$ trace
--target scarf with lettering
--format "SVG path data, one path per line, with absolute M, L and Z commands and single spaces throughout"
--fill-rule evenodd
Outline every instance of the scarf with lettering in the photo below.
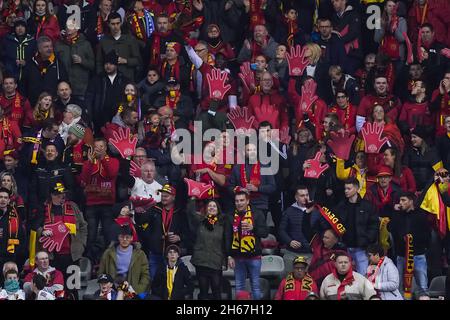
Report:
M 20 243 L 19 239 L 18 238 L 18 234 L 20 226 L 19 220 L 19 216 L 16 209 L 14 207 L 10 207 L 8 206 L 6 214 L 8 215 L 8 221 L 9 231 L 7 245 L 7 251 L 10 255 L 15 253 L 15 246 L 19 245 Z
M 8 119 L 9 118 L 3 117 L 2 122 L 2 124 L 1 137 L 3 141 L 5 146 L 5 150 L 8 150 L 13 148 L 14 146 L 14 138 L 10 129 L 10 123 Z
M 242 217 L 236 208 L 234 212 L 233 225 L 233 231 L 232 250 L 236 251 L 239 253 L 251 253 L 255 251 L 256 239 L 254 235 L 253 230 L 249 231 L 243 231 L 241 227 L 241 221 L 244 221 L 250 224 L 254 225 L 254 218 L 250 207 L 248 205 L 244 215 Z
M 161 77 L 164 79 L 170 79 L 168 78 L 173 77 L 178 81 L 180 81 L 180 63 L 178 58 L 175 63 L 176 64 L 171 65 L 167 60 L 164 61 L 161 70 Z M 168 73 L 168 77 L 167 75 Z
M 353 271 L 352 266 L 350 263 L 350 268 L 346 275 L 345 276 L 344 280 L 341 282 L 337 290 L 337 300 L 341 300 L 342 295 L 345 291 L 345 286 L 350 285 L 352 285 L 353 281 L 355 280 L 353 276 Z M 333 274 L 337 280 L 339 278 L 336 268 L 333 268 Z
M 367 277 L 370 282 L 374 285 L 375 285 L 377 275 L 379 274 L 381 267 L 382 264 L 384 260 L 384 257 L 381 257 L 375 268 L 370 274 L 367 274 Z
M 166 96 L 165 101 L 165 105 L 171 108 L 171 110 L 175 110 L 177 107 L 177 105 L 181 97 L 181 93 L 179 90 L 175 90 L 175 92 L 173 98 L 170 94 L 170 91 Z
M 138 39 L 146 41 L 148 39 L 149 39 L 154 30 L 154 28 L 153 19 L 152 19 L 149 11 L 144 9 L 143 12 L 135 13 L 132 14 L 131 19 L 131 26 L 132 32 Z
M 300 298 L 302 296 L 306 296 L 313 290 L 312 288 L 313 280 L 311 276 L 307 273 L 301 280 L 296 280 L 294 277 L 292 272 L 291 272 L 287 275 L 284 290 L 284 300 L 297 300 L 299 296 L 296 291 L 299 289 L 295 287 L 297 281 L 301 283 L 300 288 L 300 292 L 305 294 L 300 294 Z
M 264 14 L 262 9 L 262 5 L 263 5 L 265 1 L 261 0 L 250 0 L 249 17 L 250 15 L 250 30 L 254 30 L 254 28 L 258 25 L 265 25 L 265 21 Z
M 150 60 L 150 65 L 154 66 L 159 65 L 160 61 L 161 45 L 161 38 L 163 38 L 168 37 L 171 33 L 171 31 L 163 32 L 154 31 L 152 35 L 153 35 L 153 39 L 151 48 L 152 48 Z
M 287 41 L 286 41 L 289 47 L 293 47 L 294 45 L 294 37 L 297 32 L 298 32 L 298 28 L 297 19 L 296 20 L 292 20 L 286 17 L 284 17 L 283 22 L 287 27 L 288 29 Z
M 412 234 L 407 234 L 404 236 L 405 244 L 405 261 L 403 281 L 404 289 L 404 297 L 407 301 L 412 299 L 412 281 L 414 274 L 414 257 L 413 238 Z

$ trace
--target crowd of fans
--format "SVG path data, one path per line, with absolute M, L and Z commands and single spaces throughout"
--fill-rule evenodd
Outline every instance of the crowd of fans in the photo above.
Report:
M 222 299 L 225 270 L 234 270 L 236 299 L 263 299 L 260 277 L 265 254 L 281 255 L 285 266 L 278 279 L 275 300 L 331 299 L 430 299 L 429 286 L 433 278 L 446 275 L 450 258 L 450 67 L 450 8 L 448 0 L 30 0 L 0 0 L 0 83 L 0 279 L 0 299 L 79 299 L 77 288 L 69 285 L 72 268 L 88 258 L 100 288 L 90 299 Z M 179 150 L 180 128 L 196 134 L 217 128 L 221 135 L 203 143 L 199 153 Z M 262 148 L 279 164 L 276 169 L 261 160 Z M 231 132 L 246 138 L 242 149 Z M 196 278 L 182 257 L 189 256 Z M 246 290 L 246 278 L 250 278 L 251 290 Z M 256 131 L 258 144 L 249 137 Z

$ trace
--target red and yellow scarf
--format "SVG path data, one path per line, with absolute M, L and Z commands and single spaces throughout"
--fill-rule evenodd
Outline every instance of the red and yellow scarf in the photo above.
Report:
M 403 284 L 404 286 L 404 297 L 407 301 L 412 299 L 412 281 L 414 273 L 414 255 L 413 242 L 413 238 L 412 234 L 408 234 L 404 237 L 406 249 L 405 247 L 405 264 Z
M 132 32 L 138 39 L 142 40 L 146 40 L 146 36 L 145 32 L 142 32 L 141 21 L 141 19 L 144 15 L 143 11 L 138 13 L 134 13 L 131 18 L 131 24 Z
M 63 219 L 64 223 L 69 230 L 70 230 L 70 234 L 76 234 L 76 221 L 75 212 L 73 208 L 69 203 L 65 202 L 63 205 L 62 211 Z M 49 203 L 46 205 L 45 214 L 45 219 L 44 224 L 50 224 L 54 223 L 54 216 L 52 213 L 52 205 L 53 204 Z
M 289 47 L 293 47 L 294 45 L 294 37 L 295 35 L 298 31 L 298 27 L 297 20 L 292 20 L 286 17 L 284 17 L 283 21 L 286 26 L 287 26 L 288 30 L 287 43 Z
M 237 209 L 234 211 L 233 228 L 233 233 L 232 250 L 238 251 L 240 253 L 251 253 L 255 251 L 256 238 L 255 237 L 253 231 L 243 231 L 241 228 L 241 221 L 244 221 L 250 224 L 254 225 L 254 220 L 252 212 L 250 206 L 247 206 L 246 212 L 242 218 Z
M 313 289 L 312 287 L 313 281 L 312 277 L 307 273 L 301 280 L 296 280 L 292 272 L 287 275 L 284 289 L 283 300 L 297 300 L 302 297 L 306 297 Z M 296 287 L 296 282 L 301 282 L 300 290 Z M 296 291 L 301 291 L 300 293 Z
M 20 244 L 20 240 L 18 238 L 18 234 L 20 226 L 19 221 L 19 216 L 15 208 L 11 207 L 9 207 L 8 219 L 9 231 L 9 238 L 7 242 L 7 252 L 11 254 L 15 254 L 15 246 L 19 245 Z
M 167 211 L 165 208 L 162 208 L 162 214 L 161 212 L 162 218 L 162 226 L 164 234 L 165 235 L 167 235 L 168 232 L 172 223 L 174 211 L 175 208 L 173 206 L 171 209 Z
M 160 32 L 156 31 L 151 35 L 153 35 L 152 48 L 150 60 L 150 65 L 154 66 L 159 65 L 160 62 L 161 38 L 169 36 L 171 33 L 171 31 L 165 32 Z
M 71 45 L 75 44 L 78 40 L 80 36 L 80 32 L 78 30 L 77 32 L 71 35 L 66 35 L 64 38 L 64 42 L 69 45 Z
M 42 60 L 41 55 L 40 57 L 39 53 L 36 53 L 35 57 L 35 61 L 37 62 L 41 75 L 45 75 L 47 72 L 48 67 L 54 63 L 56 58 L 54 53 L 51 54 L 48 60 Z

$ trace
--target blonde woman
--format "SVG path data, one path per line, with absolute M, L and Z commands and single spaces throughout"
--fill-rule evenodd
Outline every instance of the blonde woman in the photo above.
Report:
M 21 221 L 25 221 L 25 211 L 24 202 L 23 198 L 19 195 L 16 181 L 13 175 L 10 172 L 4 171 L 0 173 L 0 187 L 8 189 L 10 192 L 10 206 L 16 209 L 20 216 Z
M 39 96 L 38 100 L 33 110 L 32 114 L 32 118 L 30 122 L 24 123 L 24 127 L 30 127 L 36 130 L 41 130 L 44 122 L 49 119 L 56 118 L 55 116 L 56 112 L 53 104 L 52 95 L 47 92 L 42 92 Z M 59 120 L 62 120 L 60 114 L 58 113 Z

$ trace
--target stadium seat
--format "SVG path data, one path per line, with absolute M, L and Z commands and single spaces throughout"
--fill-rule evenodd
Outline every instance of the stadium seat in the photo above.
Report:
M 429 294 L 431 298 L 437 298 L 440 296 L 445 296 L 446 292 L 445 291 L 445 286 L 446 276 L 437 276 L 432 279 L 429 288 Z
M 262 256 L 261 277 L 277 277 L 281 278 L 283 276 L 285 269 L 283 258 L 279 256 L 273 255 L 265 255 L 267 256 Z
M 192 256 L 191 255 L 187 255 L 182 257 L 181 258 L 181 259 L 186 266 L 189 270 L 192 276 L 194 277 L 196 274 L 196 270 L 194 266 L 190 261 Z

